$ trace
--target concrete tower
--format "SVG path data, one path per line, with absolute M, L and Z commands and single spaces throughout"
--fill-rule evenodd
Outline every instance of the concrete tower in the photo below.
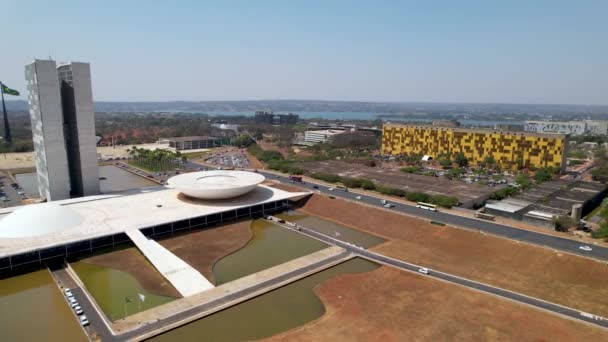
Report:
M 67 156 L 69 163 L 70 179 L 72 196 L 86 196 L 99 194 L 99 173 L 97 159 L 95 127 L 90 68 L 89 63 L 71 63 L 57 67 L 61 91 Z
M 25 67 L 29 103 L 40 196 L 50 201 L 95 194 L 99 192 L 99 175 L 97 163 L 96 144 L 90 70 L 89 63 L 71 63 L 57 67 L 55 61 L 45 60 L 37 60 Z

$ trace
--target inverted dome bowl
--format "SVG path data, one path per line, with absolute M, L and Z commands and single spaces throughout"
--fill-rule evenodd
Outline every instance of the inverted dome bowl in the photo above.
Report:
M 260 174 L 246 171 L 216 170 L 218 171 L 203 171 L 183 174 L 170 178 L 167 182 L 167 187 L 175 189 L 188 196 L 201 199 L 224 199 L 231 198 L 243 195 L 254 189 L 257 185 L 265 180 L 265 177 Z

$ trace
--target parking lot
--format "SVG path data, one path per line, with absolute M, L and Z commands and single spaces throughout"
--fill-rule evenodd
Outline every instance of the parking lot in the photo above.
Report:
M 250 164 L 250 160 L 248 159 L 247 155 L 244 150 L 237 150 L 235 151 L 229 151 L 221 153 L 217 153 L 213 154 L 205 159 L 205 162 L 211 164 L 216 165 L 225 169 L 240 168 L 249 168 Z
M 22 188 L 9 177 L 4 174 L 0 175 L 0 207 L 8 207 L 21 205 L 21 201 L 29 198 Z

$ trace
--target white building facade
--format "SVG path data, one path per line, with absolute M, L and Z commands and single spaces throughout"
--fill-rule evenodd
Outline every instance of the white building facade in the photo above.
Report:
M 575 135 L 582 135 L 586 134 L 593 135 L 604 135 L 608 134 L 608 121 L 596 121 L 586 120 L 584 121 L 526 121 L 525 123 L 524 130 L 529 132 L 544 133 L 557 133 Z
M 73 63 L 57 67 L 56 62 L 49 60 L 36 60 L 24 68 L 27 85 L 38 181 L 40 196 L 50 201 L 99 194 L 99 173 L 97 161 L 95 128 L 89 63 Z
M 336 135 L 346 132 L 343 130 L 316 130 L 312 131 L 305 131 L 305 142 L 311 144 L 323 143 L 330 142 Z

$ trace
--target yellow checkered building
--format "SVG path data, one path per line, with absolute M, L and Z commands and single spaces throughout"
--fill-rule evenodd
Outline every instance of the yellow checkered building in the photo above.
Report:
M 382 153 L 386 155 L 404 155 L 417 154 L 428 155 L 435 158 L 443 154 L 449 155 L 451 159 L 457 152 L 463 152 L 468 159 L 470 164 L 474 165 L 484 161 L 491 155 L 502 168 L 514 170 L 526 167 L 559 167 L 563 172 L 566 164 L 566 150 L 568 143 L 568 136 L 563 134 L 545 134 L 525 132 L 507 132 L 491 130 L 411 125 L 385 124 L 383 128 L 382 141 Z

